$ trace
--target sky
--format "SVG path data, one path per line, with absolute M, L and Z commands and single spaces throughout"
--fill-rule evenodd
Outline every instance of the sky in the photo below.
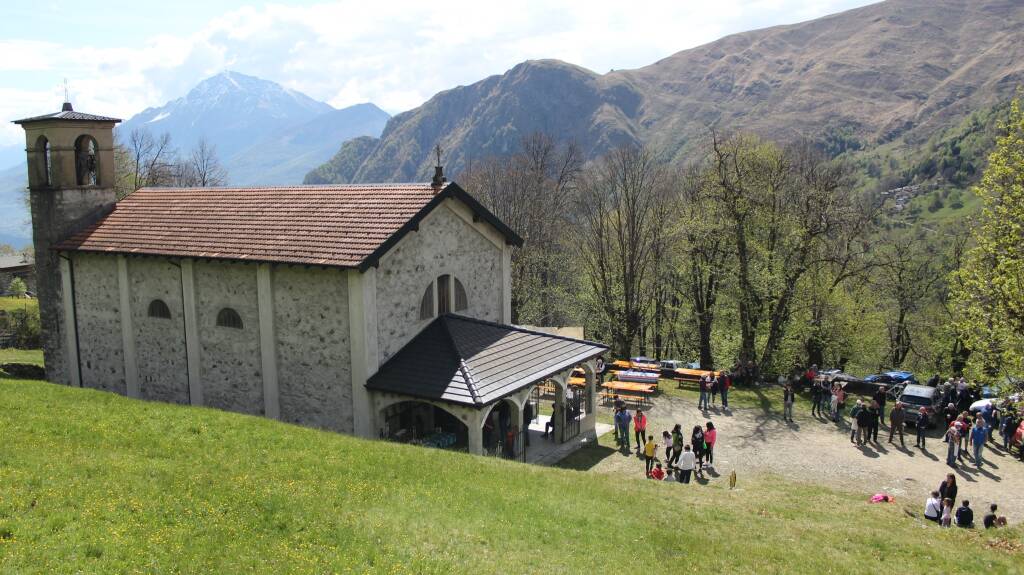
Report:
M 613 69 L 640 67 L 684 49 L 694 47 L 732 33 L 806 20 L 868 4 L 873 0 L 658 0 L 626 2 L 619 0 L 485 2 L 477 0 L 392 1 L 281 1 L 265 3 L 236 0 L 98 0 L 89 3 L 42 0 L 4 4 L 0 12 L 0 149 L 23 145 L 23 135 L 10 120 L 59 110 L 66 77 L 75 110 L 124 118 L 183 95 L 201 80 L 227 69 L 272 80 L 338 107 L 371 101 L 392 114 L 416 107 L 440 91 L 500 73 L 527 59 L 557 58 L 603 73 Z

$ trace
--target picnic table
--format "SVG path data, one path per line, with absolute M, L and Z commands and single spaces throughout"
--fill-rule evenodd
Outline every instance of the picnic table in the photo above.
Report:
M 602 394 L 602 398 L 606 400 L 611 400 L 613 396 L 620 392 L 628 392 L 619 394 L 621 399 L 634 401 L 640 404 L 646 405 L 650 403 L 650 395 L 654 392 L 656 385 L 632 382 L 616 381 L 613 380 L 605 383 L 601 386 L 607 390 Z
M 612 363 L 612 366 L 621 369 L 629 369 L 654 372 L 660 372 L 660 366 L 657 364 L 636 362 L 623 360 L 617 360 Z
M 708 370 L 693 369 L 685 368 L 678 368 L 673 370 L 676 378 L 679 379 L 698 380 L 707 375 L 711 375 L 713 376 L 721 373 Z
M 683 368 L 678 368 L 674 370 L 674 378 L 681 389 L 684 382 L 698 382 L 704 377 L 708 375 L 713 377 L 720 376 L 723 372 L 717 371 Z

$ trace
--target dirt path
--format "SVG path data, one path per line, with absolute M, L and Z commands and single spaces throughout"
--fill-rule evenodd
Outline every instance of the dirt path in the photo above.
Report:
M 922 509 L 929 492 L 937 487 L 951 469 L 945 464 L 946 446 L 936 429 L 927 438 L 927 451 L 914 448 L 914 429 L 909 429 L 905 439 L 908 447 L 901 449 L 897 435 L 895 446 L 888 443 L 888 425 L 879 429 L 879 443 L 861 447 L 850 444 L 848 417 L 837 424 L 797 411 L 794 424 L 783 422 L 780 411 L 753 408 L 735 409 L 731 412 L 713 409 L 703 416 L 691 401 L 670 397 L 660 397 L 649 414 L 649 428 L 660 440 L 661 432 L 680 422 L 688 439 L 693 426 L 711 420 L 719 431 L 715 454 L 715 472 L 708 478 L 712 481 L 725 481 L 731 471 L 736 470 L 740 482 L 746 476 L 766 472 L 802 481 L 817 482 L 863 493 L 865 498 L 882 491 L 895 495 L 898 502 L 920 503 Z M 1015 524 L 1024 521 L 1024 463 L 1006 455 L 990 443 L 983 454 L 984 468 L 978 471 L 968 457 L 955 471 L 959 488 L 958 499 L 969 498 L 978 523 L 992 501 L 999 504 L 999 511 Z M 640 476 L 644 467 L 635 456 L 614 453 L 593 466 L 593 471 Z

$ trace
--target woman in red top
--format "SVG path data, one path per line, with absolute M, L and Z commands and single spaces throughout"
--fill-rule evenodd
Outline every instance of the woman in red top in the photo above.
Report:
M 706 430 L 704 434 L 704 441 L 707 446 L 706 455 L 708 464 L 713 466 L 713 453 L 715 444 L 717 437 L 717 432 L 713 423 L 709 421 L 706 425 Z
M 635 434 L 635 438 L 637 446 L 637 452 L 641 453 L 646 442 L 646 436 L 647 418 L 641 409 L 637 409 L 635 417 L 633 419 Z

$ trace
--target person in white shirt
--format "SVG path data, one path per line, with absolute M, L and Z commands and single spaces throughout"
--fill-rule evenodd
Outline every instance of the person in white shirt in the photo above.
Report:
M 926 501 L 924 514 L 925 518 L 936 523 L 940 522 L 942 514 L 942 504 L 939 492 L 934 490 Z
M 678 463 L 678 467 L 680 471 L 680 482 L 689 484 L 692 473 L 696 465 L 696 457 L 690 445 L 686 445 Z

